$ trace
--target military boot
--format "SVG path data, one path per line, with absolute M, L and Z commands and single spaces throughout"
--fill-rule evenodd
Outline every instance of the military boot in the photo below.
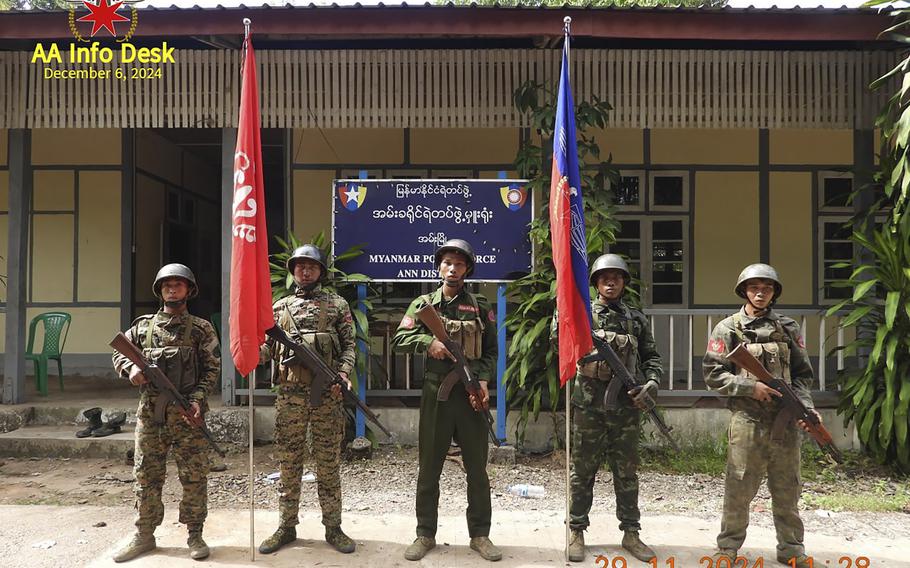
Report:
M 485 560 L 492 561 L 499 561 L 502 557 L 502 553 L 491 541 L 488 537 L 484 536 L 480 537 L 475 537 L 470 539 L 470 548 L 478 552 Z
M 338 551 L 345 554 L 354 552 L 355 548 L 355 542 L 343 532 L 340 526 L 335 527 L 326 527 L 325 536 L 325 540 Z
M 114 555 L 113 560 L 118 563 L 131 560 L 139 556 L 156 548 L 156 541 L 152 532 L 138 531 L 128 545 Z
M 585 557 L 585 551 L 584 532 L 581 530 L 571 530 L 568 551 L 568 557 L 571 562 L 582 562 Z
M 96 407 L 85 410 L 82 415 L 88 420 L 88 426 L 84 429 L 76 432 L 75 436 L 78 438 L 90 437 L 94 431 L 99 429 L 103 426 L 102 417 L 102 409 L 98 407 Z
M 794 555 L 789 555 L 778 553 L 777 558 L 778 562 L 796 568 L 813 568 L 813 563 L 805 553 Z M 792 559 L 795 563 L 790 563 Z
M 285 545 L 290 543 L 296 540 L 296 527 L 293 526 L 289 527 L 280 526 L 276 532 L 260 544 L 259 548 L 259 552 L 263 554 L 270 554 L 275 552 Z
M 189 527 L 189 533 L 187 543 L 190 553 L 190 557 L 195 560 L 201 560 L 207 558 L 210 553 L 209 547 L 203 539 L 202 536 L 202 526 L 195 526 Z
M 435 538 L 423 536 L 418 536 L 411 545 L 408 546 L 404 554 L 406 559 L 412 561 L 416 561 L 421 559 L 432 549 L 436 547 Z
M 121 427 L 126 423 L 126 413 L 122 412 L 116 412 L 109 415 L 107 423 L 92 432 L 92 437 L 103 437 L 122 432 Z
M 719 567 L 721 564 L 721 560 L 726 560 L 727 565 L 732 568 L 736 559 L 738 552 L 732 549 L 718 549 L 713 556 L 713 566 Z
M 643 562 L 648 562 L 657 556 L 653 550 L 640 540 L 639 531 L 630 530 L 626 530 L 622 540 L 622 547 L 631 553 L 634 557 Z

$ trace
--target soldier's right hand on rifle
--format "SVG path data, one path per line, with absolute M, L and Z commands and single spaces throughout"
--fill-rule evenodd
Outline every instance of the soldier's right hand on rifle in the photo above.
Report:
M 753 391 L 752 396 L 753 399 L 764 402 L 768 402 L 772 400 L 772 397 L 782 397 L 782 394 L 761 381 L 756 381 Z
M 440 360 L 448 358 L 454 362 L 457 361 L 455 357 L 445 346 L 440 340 L 434 338 L 428 348 L 427 354 L 432 358 Z
M 148 381 L 142 372 L 137 366 L 133 366 L 130 372 L 129 381 L 135 386 L 140 386 L 147 383 Z

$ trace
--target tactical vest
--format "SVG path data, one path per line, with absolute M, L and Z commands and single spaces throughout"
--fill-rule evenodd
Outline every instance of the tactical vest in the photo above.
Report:
M 164 346 L 159 346 L 154 331 L 158 323 L 165 321 L 156 314 L 148 321 L 148 325 L 143 343 L 143 353 L 150 362 L 158 366 L 180 393 L 185 396 L 191 395 L 198 385 L 199 372 L 197 350 L 192 339 L 192 331 L 194 324 L 194 316 L 188 316 L 188 321 L 170 345 Z M 147 387 L 149 394 L 156 395 L 159 391 L 150 382 Z
M 769 334 L 767 329 L 753 330 L 748 330 L 743 327 L 742 317 L 740 313 L 735 313 L 733 317 L 733 330 L 739 342 L 744 345 L 748 350 L 771 374 L 784 380 L 787 384 L 791 384 L 790 363 L 790 355 L 791 349 L 788 341 L 789 337 L 778 319 L 770 320 L 775 328 Z M 728 409 L 743 411 L 759 419 L 766 420 L 772 420 L 781 408 L 776 398 L 765 402 L 746 397 L 733 397 L 728 400 Z M 755 376 L 744 369 L 738 369 L 737 375 L 757 380 Z
M 471 303 L 475 317 L 471 319 L 465 320 L 450 318 L 441 313 L 439 314 L 441 319 L 445 324 L 446 332 L 453 341 L 461 345 L 467 360 L 476 360 L 481 358 L 483 353 L 483 336 L 485 329 L 485 324 L 480 311 L 478 303 L 473 294 L 466 293 Z M 426 295 L 423 302 L 427 304 L 432 302 L 432 295 Z
M 625 333 L 619 333 L 602 329 L 593 330 L 595 335 L 609 343 L 626 368 L 634 375 L 637 368 L 638 338 L 634 335 L 630 319 L 626 319 L 622 324 Z M 594 361 L 583 365 L 578 365 L 578 373 L 584 376 L 608 382 L 613 376 L 613 371 L 607 361 Z
M 335 355 L 340 352 L 340 341 L 334 329 L 328 327 L 328 301 L 324 298 L 318 302 L 318 316 L 315 328 L 296 326 L 291 314 L 289 305 L 286 303 L 279 316 L 278 323 L 294 340 L 306 345 L 316 351 L 330 368 L 334 368 Z M 283 384 L 295 384 L 306 385 L 312 382 L 312 372 L 301 364 L 289 366 L 280 363 L 279 368 L 279 381 Z M 290 350 L 282 346 L 282 361 L 291 356 Z

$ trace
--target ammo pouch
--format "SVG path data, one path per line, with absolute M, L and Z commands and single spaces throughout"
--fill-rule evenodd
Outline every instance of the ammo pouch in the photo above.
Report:
M 158 366 L 171 382 L 180 394 L 187 396 L 193 393 L 197 386 L 199 373 L 196 349 L 192 341 L 191 332 L 193 323 L 191 318 L 180 335 L 175 339 L 174 344 L 162 347 L 155 346 L 154 328 L 157 322 L 157 317 L 149 321 L 143 353 L 150 362 Z M 149 395 L 156 395 L 160 392 L 150 382 L 147 386 Z
M 595 335 L 609 343 L 619 358 L 634 377 L 636 372 L 638 340 L 633 334 L 620 334 L 615 332 L 599 329 L 594 331 Z M 600 361 L 592 361 L 583 365 L 578 365 L 578 372 L 583 376 L 609 382 L 613 375 L 613 371 L 606 360 Z
M 467 360 L 478 360 L 482 355 L 482 341 L 484 326 L 482 321 L 478 318 L 470 320 L 465 320 L 449 319 L 443 318 L 446 327 L 446 331 L 452 340 L 461 345 Z
M 767 342 L 763 343 L 749 343 L 745 344 L 747 349 L 773 376 L 782 378 L 787 384 L 791 384 L 790 365 L 790 349 L 788 344 L 784 342 Z M 757 379 L 756 377 L 744 369 L 740 369 L 740 376 Z
M 318 353 L 330 368 L 334 368 L 334 362 L 335 354 L 340 351 L 339 340 L 335 334 L 327 332 L 303 331 L 301 337 L 295 332 L 290 336 L 293 340 L 309 347 Z M 281 362 L 279 369 L 279 382 L 283 384 L 292 383 L 306 385 L 312 382 L 312 374 L 302 361 L 298 361 L 294 353 L 288 349 L 283 348 Z

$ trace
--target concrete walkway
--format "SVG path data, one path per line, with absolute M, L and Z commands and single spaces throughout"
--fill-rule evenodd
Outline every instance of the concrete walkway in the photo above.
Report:
M 323 528 L 316 513 L 306 512 L 298 529 L 298 541 L 271 556 L 257 555 L 252 565 L 249 554 L 249 511 L 218 510 L 211 513 L 204 533 L 213 553 L 205 564 L 222 566 L 325 567 L 403 566 L 418 567 L 490 566 L 469 548 L 464 517 L 441 517 L 436 549 L 418 563 L 403 560 L 404 547 L 413 540 L 414 520 L 412 516 L 395 515 L 375 516 L 345 513 L 344 528 L 357 541 L 358 551 L 351 555 L 340 555 L 323 542 Z M 66 566 L 115 567 L 109 556 L 131 538 L 133 511 L 127 508 L 26 506 L 0 506 L 0 556 L 3 566 L 36 568 Z M 497 567 L 557 566 L 566 564 L 563 558 L 564 531 L 561 511 L 530 511 L 526 512 L 494 512 L 493 541 L 503 548 L 504 558 Z M 712 551 L 719 521 L 671 516 L 656 516 L 643 518 L 643 537 L 659 554 L 658 567 L 679 568 L 712 568 L 701 558 Z M 867 539 L 860 542 L 847 542 L 836 537 L 808 534 L 806 541 L 818 568 L 855 568 L 857 556 L 870 558 L 870 568 L 910 567 L 910 540 Z M 617 544 L 621 536 L 612 515 L 594 515 L 592 528 L 588 533 L 589 559 L 573 566 L 605 567 L 601 554 L 607 557 L 609 568 L 624 568 L 619 556 L 623 556 L 628 567 L 649 566 L 627 556 Z M 159 549 L 125 566 L 157 567 L 200 566 L 186 555 L 184 527 L 176 523 L 176 510 L 170 509 L 157 533 Z M 761 556 L 768 567 L 780 566 L 774 558 L 774 533 L 767 529 L 753 528 L 742 553 L 750 559 L 747 568 L 752 568 Z M 278 517 L 275 511 L 256 511 L 256 545 L 274 530 Z M 849 557 L 854 561 L 849 566 L 841 557 Z M 103 527 L 92 526 L 101 521 L 107 524 Z

